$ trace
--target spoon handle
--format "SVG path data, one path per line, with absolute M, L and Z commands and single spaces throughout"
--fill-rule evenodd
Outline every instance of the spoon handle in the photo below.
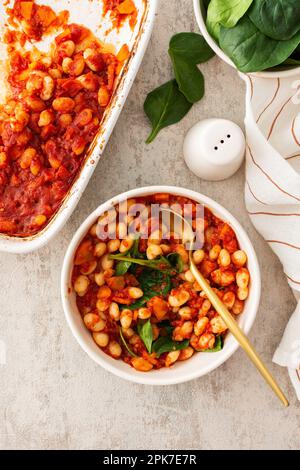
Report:
M 259 371 L 265 380 L 273 390 L 281 401 L 285 407 L 289 406 L 289 403 L 286 397 L 272 375 L 262 361 L 252 345 L 235 320 L 227 308 L 222 301 L 216 294 L 199 271 L 193 261 L 190 255 L 190 269 L 196 280 L 207 296 L 209 300 L 226 324 L 229 329 L 255 366 Z

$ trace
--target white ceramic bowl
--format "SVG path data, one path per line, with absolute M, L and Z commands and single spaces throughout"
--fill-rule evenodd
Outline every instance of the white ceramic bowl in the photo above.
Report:
M 205 24 L 206 16 L 206 9 L 203 0 L 193 0 L 196 19 L 200 29 L 201 33 L 209 45 L 216 54 L 225 62 L 235 68 L 236 68 L 234 64 L 231 60 L 222 50 L 209 33 L 206 27 L 206 22 Z M 253 73 L 250 74 L 260 77 L 265 78 L 280 77 L 278 78 L 290 77 L 294 75 L 298 75 L 300 71 L 300 67 L 295 67 L 287 70 L 277 71 L 265 71 Z
M 72 3 L 68 0 L 59 0 L 59 6 L 61 10 L 66 9 L 70 12 L 70 22 L 81 24 L 94 32 L 99 40 L 112 45 L 118 51 L 121 44 L 128 44 L 130 53 L 122 72 L 110 103 L 105 113 L 98 133 L 88 151 L 81 169 L 59 208 L 44 229 L 32 236 L 21 238 L 0 233 L 0 251 L 15 253 L 27 253 L 38 249 L 46 244 L 60 231 L 75 209 L 102 155 L 125 102 L 140 66 L 150 39 L 156 15 L 158 0 L 134 0 L 139 13 L 137 21 L 133 32 L 126 22 L 117 30 L 109 25 L 107 30 L 105 21 L 98 12 L 102 10 L 103 0 L 76 1 Z M 5 2 L 0 2 L 0 32 L 2 32 L 6 17 L 4 13 Z M 57 9 L 58 0 L 48 0 L 47 5 Z M 2 62 L 3 52 L 1 48 L 1 33 L 0 38 L 0 63 Z
M 146 373 L 139 372 L 120 360 L 115 360 L 103 352 L 94 342 L 90 332 L 86 329 L 76 305 L 75 295 L 71 283 L 71 275 L 75 251 L 88 230 L 101 214 L 117 203 L 126 199 L 157 193 L 165 192 L 187 197 L 205 205 L 212 210 L 214 214 L 230 224 L 237 236 L 240 246 L 248 254 L 248 267 L 251 278 L 250 293 L 243 312 L 239 318 L 239 323 L 245 332 L 249 332 L 255 319 L 260 299 L 261 283 L 259 266 L 254 249 L 245 231 L 237 221 L 227 210 L 211 199 L 197 192 L 182 188 L 169 186 L 150 186 L 129 191 L 121 194 L 100 205 L 83 223 L 76 232 L 69 246 L 64 259 L 61 278 L 61 293 L 63 306 L 66 318 L 73 334 L 85 352 L 98 364 L 107 370 L 120 377 L 138 383 L 150 385 L 167 385 L 185 382 L 206 374 L 225 362 L 238 349 L 238 344 L 230 333 L 226 337 L 223 348 L 220 352 L 212 353 L 196 353 L 189 360 L 177 363 L 169 368 L 164 368 Z

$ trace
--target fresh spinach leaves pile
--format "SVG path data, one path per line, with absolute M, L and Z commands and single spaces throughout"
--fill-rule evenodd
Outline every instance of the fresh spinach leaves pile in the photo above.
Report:
M 186 115 L 194 103 L 200 100 L 204 94 L 204 78 L 197 65 L 210 59 L 214 54 L 201 35 L 187 32 L 174 35 L 171 39 L 169 45 L 169 55 L 172 62 L 175 78 L 162 85 L 151 92 L 147 96 L 144 105 L 144 110 L 152 125 L 152 130 L 145 143 L 151 143 L 163 128 L 178 122 Z
M 219 44 L 221 48 L 234 63 L 239 70 L 246 73 L 260 71 L 279 66 L 287 67 L 300 64 L 300 0 L 212 0 L 208 3 L 206 24 L 209 32 Z
M 144 295 L 134 303 L 125 307 L 132 310 L 143 307 L 152 297 L 161 295 L 166 296 L 170 291 L 172 287 L 171 282 L 171 277 L 183 271 L 183 264 L 180 255 L 177 253 L 171 253 L 166 256 L 167 257 L 161 256 L 153 260 L 148 260 L 144 253 L 140 253 L 138 247 L 139 243 L 139 239 L 136 239 L 131 249 L 127 253 L 123 254 L 110 255 L 110 259 L 118 261 L 116 265 L 116 275 L 123 275 L 129 272 L 135 274 L 140 286 L 143 291 Z M 137 265 L 143 267 L 137 275 L 136 273 Z

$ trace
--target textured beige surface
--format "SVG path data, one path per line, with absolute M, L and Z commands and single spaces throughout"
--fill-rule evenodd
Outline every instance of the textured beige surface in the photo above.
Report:
M 1 292 L 0 339 L 7 345 L 7 364 L 0 366 L 1 381 L 0 394 L 0 448 L 82 449 L 87 448 L 146 448 L 255 449 L 300 448 L 300 409 L 286 371 L 271 362 L 272 355 L 295 303 L 278 261 L 264 242 L 253 229 L 245 211 L 243 199 L 243 170 L 226 182 L 214 183 L 200 181 L 189 172 L 182 159 L 182 143 L 184 134 L 193 123 L 202 118 L 213 116 L 229 118 L 242 125 L 244 108 L 244 87 L 234 71 L 216 58 L 202 66 L 206 79 L 206 96 L 180 124 L 162 132 L 151 146 L 145 146 L 144 141 L 149 130 L 142 108 L 146 92 L 170 77 L 171 70 L 166 51 L 170 36 L 175 32 L 197 30 L 193 17 L 191 0 L 176 0 L 176 8 L 169 8 L 175 1 L 161 0 L 157 21 L 151 43 L 129 98 L 104 155 L 75 213 L 59 236 L 46 247 L 35 253 L 25 256 L 0 254 Z M 291 401 L 290 409 L 283 409 L 240 350 L 221 367 L 207 376 L 189 383 L 170 387 L 147 387 L 128 383 L 111 375 L 92 362 L 77 344 L 65 322 L 60 300 L 59 287 L 60 270 L 64 253 L 74 230 L 98 204 L 118 193 L 138 186 L 163 183 L 177 185 L 201 191 L 227 207 L 241 222 L 254 242 L 262 269 L 263 295 L 260 309 L 250 337 L 286 391 Z

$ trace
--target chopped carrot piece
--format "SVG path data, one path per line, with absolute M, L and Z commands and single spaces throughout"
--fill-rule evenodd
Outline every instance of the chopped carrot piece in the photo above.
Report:
M 33 2 L 31 1 L 24 1 L 20 2 L 20 10 L 21 14 L 26 20 L 30 20 L 31 18 L 33 6 Z
M 124 44 L 119 51 L 117 55 L 117 58 L 119 62 L 123 62 L 128 58 L 130 53 L 129 54 L 129 49 L 127 44 Z
M 58 15 L 56 19 L 57 25 L 59 26 L 63 25 L 67 23 L 69 19 L 69 15 L 70 15 L 68 11 L 66 10 L 62 10 Z
M 91 241 L 89 240 L 84 240 L 78 248 L 75 257 L 74 264 L 77 265 L 81 265 L 94 259 L 93 254 L 93 246 Z
M 115 80 L 115 65 L 113 64 L 109 64 L 107 68 L 107 88 L 108 90 L 112 90 Z
M 0 152 L 0 168 L 5 167 L 5 166 L 7 162 L 7 156 L 5 152 Z
M 4 219 L 5 220 L 0 220 L 0 232 L 6 233 L 8 232 L 12 232 L 16 230 L 16 224 L 12 221 Z
M 118 76 L 123 68 L 123 64 L 121 63 L 119 63 L 116 68 L 115 70 L 116 76 Z
M 137 10 L 132 14 L 131 14 L 129 22 L 130 28 L 133 30 L 137 22 L 137 14 L 138 16 Z
M 158 193 L 154 195 L 154 197 L 155 201 L 160 202 L 168 202 L 169 200 L 170 195 L 166 193 Z
M 133 319 L 135 322 L 138 318 L 138 310 L 135 310 L 133 313 Z
M 18 79 L 21 81 L 27 80 L 29 76 L 30 72 L 30 71 L 31 70 L 27 69 L 23 71 L 18 75 Z
M 135 12 L 136 10 L 136 8 L 134 2 L 131 0 L 124 0 L 123 2 L 118 5 L 117 9 L 120 14 L 131 14 Z
M 37 6 L 37 10 L 36 15 L 39 20 L 43 25 L 44 27 L 48 27 L 56 18 L 56 14 L 55 13 L 50 7 L 44 6 Z

